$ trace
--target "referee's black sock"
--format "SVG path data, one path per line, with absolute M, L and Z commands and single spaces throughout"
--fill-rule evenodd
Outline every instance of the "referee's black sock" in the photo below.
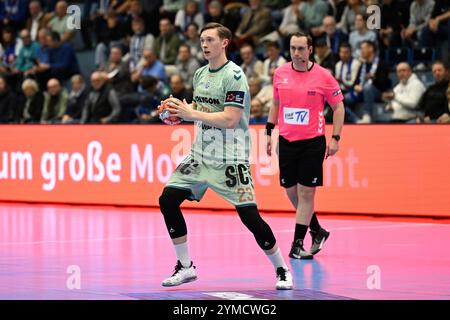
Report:
M 319 222 L 315 213 L 313 213 L 309 227 L 310 227 L 311 231 L 316 233 L 320 230 L 321 226 L 320 226 Z
M 299 224 L 296 224 L 295 230 L 294 241 L 294 242 L 298 240 L 304 240 L 305 236 L 307 232 L 308 226 Z

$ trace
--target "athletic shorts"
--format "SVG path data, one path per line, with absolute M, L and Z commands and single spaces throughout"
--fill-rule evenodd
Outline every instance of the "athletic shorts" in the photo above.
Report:
M 297 184 L 310 187 L 323 186 L 323 165 L 326 149 L 326 139 L 324 135 L 309 139 L 290 142 L 281 136 L 279 136 L 279 151 L 280 185 L 285 188 L 291 187 Z
M 208 164 L 195 160 L 189 155 L 177 167 L 165 186 L 191 191 L 191 194 L 188 200 L 193 200 L 200 201 L 209 187 L 225 200 L 237 207 L 242 206 L 256 205 L 256 200 L 253 182 L 251 175 L 249 163 L 230 163 Z

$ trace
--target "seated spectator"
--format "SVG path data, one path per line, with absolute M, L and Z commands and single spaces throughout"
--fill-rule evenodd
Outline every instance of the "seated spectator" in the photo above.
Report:
M 143 94 L 135 111 L 137 118 L 134 122 L 143 124 L 154 123 L 161 123 L 159 116 L 160 112 L 157 108 L 160 102 L 161 98 L 161 94 L 158 89 L 158 85 L 159 81 L 154 77 L 150 76 L 146 76 L 141 79 L 141 86 L 143 89 Z
M 240 49 L 240 55 L 243 62 L 241 66 L 247 78 L 248 79 L 252 77 L 262 77 L 264 70 L 264 66 L 263 62 L 258 59 L 257 58 L 254 53 L 253 47 L 248 44 L 244 44 Z
M 125 95 L 133 90 L 133 86 L 131 82 L 129 69 L 129 65 L 123 59 L 122 48 L 118 46 L 111 48 L 109 61 L 101 68 L 98 70 L 105 72 L 110 84 L 119 96 Z
M 179 48 L 179 53 L 175 65 L 177 73 L 179 73 L 183 80 L 187 89 L 192 89 L 193 77 L 196 71 L 200 66 L 199 62 L 194 58 L 191 55 L 189 46 L 185 44 L 181 44 Z
M 132 35 L 132 21 L 138 17 L 144 19 L 144 34 L 149 34 L 156 35 L 157 33 L 155 29 L 155 25 L 157 26 L 158 20 L 159 22 L 159 17 L 145 10 L 143 4 L 148 1 L 134 0 L 126 0 L 129 4 L 126 14 L 125 18 L 124 18 L 127 31 L 129 35 Z M 122 16 L 124 12 L 119 9 L 115 12 Z M 151 17 L 157 18 L 157 21 L 151 21 Z M 150 1 L 153 2 L 158 2 L 162 0 L 157 1 Z M 156 4 L 151 4 L 154 6 Z
M 429 21 L 433 10 L 434 2 L 433 0 L 414 0 L 410 6 L 410 15 L 409 22 L 409 26 L 401 31 L 401 36 L 404 45 L 410 45 L 410 46 L 420 38 L 422 31 Z
M 301 31 L 299 26 L 298 21 L 300 15 L 301 9 L 304 4 L 301 0 L 291 0 L 291 5 L 283 9 L 283 16 L 282 21 L 278 29 L 278 31 L 282 37 L 287 37 L 297 32 Z
M 384 101 L 388 101 L 386 108 L 387 111 L 393 112 L 392 117 L 392 122 L 401 123 L 411 122 L 411 120 L 415 121 L 418 115 L 418 103 L 421 97 L 426 90 L 424 85 L 412 71 L 411 67 L 408 63 L 404 62 L 398 64 L 396 68 L 397 75 L 399 82 L 394 88 L 392 92 L 384 92 L 382 96 Z
M 115 91 L 111 86 L 107 84 L 107 80 L 101 72 L 94 72 L 91 76 L 91 82 L 92 90 L 89 94 L 82 111 L 81 124 L 91 123 L 104 124 L 114 123 L 118 120 L 121 112 L 121 106 L 117 95 Z
M 68 97 L 68 101 L 67 110 L 62 119 L 62 124 L 74 124 L 79 123 L 81 116 L 82 111 L 86 100 L 89 94 L 89 90 L 86 85 L 81 75 L 78 74 L 71 77 L 71 83 L 72 87 Z
M 151 49 L 145 49 L 143 53 L 143 61 L 140 65 L 138 69 L 134 71 L 131 75 L 131 81 L 137 84 L 142 76 L 152 76 L 163 82 L 167 82 L 167 76 L 165 71 L 165 67 L 161 61 L 157 59 L 155 52 Z
M 258 45 L 260 43 L 260 39 L 272 31 L 271 11 L 262 4 L 262 0 L 250 0 L 250 9 L 246 11 L 243 15 L 240 23 L 237 29 L 235 34 L 235 38 L 234 42 L 236 47 L 239 48 L 245 43 L 250 43 L 254 45 Z
M 43 63 L 40 61 L 36 68 L 37 75 L 40 80 L 40 84 L 42 84 L 44 80 L 51 78 L 55 78 L 62 82 L 68 79 L 73 75 L 79 73 L 79 68 L 76 55 L 70 44 L 61 42 L 59 34 L 56 32 L 52 32 L 46 36 L 46 42 L 49 48 L 48 53 L 48 63 Z
M 342 93 L 344 94 L 352 90 L 355 84 L 356 80 L 361 64 L 359 60 L 352 57 L 351 52 L 351 46 L 347 43 L 342 43 L 340 47 L 339 54 L 340 61 L 337 62 L 335 66 L 335 70 L 334 74 L 336 79 L 339 83 Z
M 95 65 L 98 67 L 102 67 L 106 62 L 110 49 L 115 46 L 125 45 L 126 30 L 123 24 L 119 22 L 117 15 L 113 11 L 107 14 L 106 22 L 98 25 L 96 31 L 97 45 L 95 51 Z M 144 44 L 150 47 L 153 45 L 153 42 Z M 154 37 L 150 35 L 152 39 Z
M 352 54 L 354 58 L 359 59 L 360 55 L 360 44 L 364 41 L 369 41 L 373 42 L 377 45 L 377 36 L 375 32 L 367 29 L 366 17 L 357 13 L 355 20 L 355 30 L 350 33 L 349 38 L 349 43 L 352 49 Z
M 328 11 L 328 6 L 324 1 L 320 0 L 306 0 L 298 17 L 299 25 L 302 30 L 306 32 L 312 32 L 314 28 L 322 26 L 322 22 Z
M 323 38 L 332 51 L 334 55 L 336 60 L 338 60 L 339 54 L 339 49 L 340 45 L 348 40 L 348 36 L 340 30 L 336 28 L 336 21 L 334 17 L 330 16 L 327 16 L 323 19 L 322 26 L 314 28 L 313 34 L 314 32 L 317 36 L 317 38 Z
M 223 25 L 227 25 L 223 6 L 221 2 L 216 0 L 212 0 L 209 4 L 207 8 L 207 13 L 205 14 L 205 18 L 204 20 L 205 24 L 213 22 L 218 23 Z
M 341 19 L 344 11 L 347 4 L 347 0 L 329 0 L 327 1 L 328 7 L 328 16 L 330 16 L 334 17 L 337 22 L 340 22 Z
M 24 73 L 32 69 L 37 62 L 38 58 L 39 48 L 39 44 L 31 40 L 30 32 L 26 29 L 23 29 L 20 33 L 20 37 L 23 43 L 23 46 L 19 53 L 16 63 L 15 67 L 20 73 Z
M 450 1 L 446 0 L 434 0 L 435 3 L 433 9 L 432 13 L 427 25 L 423 28 L 422 33 L 420 37 L 419 42 L 421 46 L 430 47 L 441 47 L 443 43 L 438 40 L 445 39 L 448 41 L 447 46 L 447 55 L 450 50 Z M 441 50 L 438 50 L 438 57 Z
M 4 124 L 12 122 L 14 117 L 13 114 L 16 107 L 16 99 L 15 94 L 9 89 L 5 78 L 0 75 L 0 123 Z
M 4 0 L 0 2 L 0 22 L 1 20 L 0 31 L 4 27 L 10 27 L 16 30 L 22 29 L 27 16 L 27 10 L 28 0 Z
M 346 104 L 352 105 L 358 102 L 363 102 L 362 117 L 357 123 L 371 123 L 375 112 L 375 101 L 381 101 L 381 93 L 390 88 L 390 80 L 388 76 L 389 70 L 377 55 L 376 45 L 372 42 L 366 41 L 361 44 L 361 57 L 364 61 L 359 71 L 356 83 L 352 91 L 345 95 L 346 100 Z
M 251 108 L 250 115 L 249 124 L 266 124 L 268 119 L 268 117 L 264 112 L 264 108 L 262 103 L 257 99 L 253 99 L 251 102 Z
M 145 34 L 145 28 L 144 19 L 140 17 L 135 17 L 132 21 L 132 28 L 134 33 L 130 41 L 129 66 L 130 72 L 135 71 L 138 67 L 138 65 L 142 58 L 145 49 L 152 49 L 155 44 L 155 40 L 153 34 Z
M 333 54 L 331 50 L 328 46 L 325 40 L 326 39 L 319 39 L 316 43 L 315 47 L 314 48 L 315 53 L 314 56 L 314 61 L 324 68 L 329 70 L 333 75 L 334 73 L 335 63 L 335 59 Z
M 261 77 L 263 81 L 267 83 L 272 80 L 271 79 L 276 68 L 286 63 L 286 59 L 280 54 L 280 48 L 278 42 L 267 42 L 265 46 L 266 52 L 265 52 L 267 57 L 264 61 L 263 66 L 263 73 Z
M 169 19 L 173 24 L 175 17 L 178 11 L 182 10 L 185 2 L 185 0 L 163 0 L 163 4 L 160 8 L 160 13 L 161 17 Z
M 202 29 L 204 25 L 204 20 L 203 16 L 199 11 L 198 2 L 194 0 L 187 0 L 185 4 L 184 9 L 178 11 L 176 15 L 174 24 L 176 28 L 179 32 L 183 33 L 187 30 L 187 26 L 194 21 L 199 27 L 199 29 Z
M 30 2 L 29 7 L 29 12 L 30 16 L 26 22 L 26 29 L 29 31 L 32 41 L 38 41 L 38 31 L 41 29 L 46 28 L 51 17 L 51 15 L 47 14 L 42 10 L 41 5 L 39 1 L 35 0 Z
M 190 47 L 191 55 L 191 56 L 196 58 L 199 63 L 202 64 L 205 60 L 201 46 L 199 36 L 199 30 L 198 26 L 194 23 L 192 23 L 188 25 L 187 30 L 185 34 L 186 39 L 184 43 Z
M 252 100 L 257 102 L 262 105 L 263 111 L 266 116 L 269 112 L 269 111 L 273 104 L 273 88 L 272 81 L 269 83 L 264 85 L 263 81 L 259 78 L 251 78 L 247 81 L 249 82 L 250 93 Z
M 2 32 L 2 39 L 0 43 L 0 53 L 1 61 L 0 72 L 2 74 L 11 72 L 15 65 L 18 56 L 23 45 L 22 40 L 16 38 L 14 29 L 10 27 L 5 27 Z
M 399 0 L 383 0 L 381 7 L 381 28 L 379 31 L 380 43 L 384 48 L 391 47 L 401 47 L 401 40 L 400 33 L 403 27 L 408 26 L 409 9 L 406 5 L 406 2 Z
M 355 24 L 355 19 L 357 14 L 362 14 L 362 15 L 366 14 L 366 6 L 364 5 L 362 0 L 347 0 L 347 5 L 346 5 L 340 21 L 337 25 L 337 28 L 341 30 L 344 34 L 350 34 L 350 32 L 354 30 Z
M 447 96 L 447 92 L 449 84 L 449 67 L 441 61 L 435 61 L 432 66 L 432 71 L 435 83 L 426 89 L 418 104 L 418 109 L 424 112 L 424 118 L 417 118 L 417 122 L 430 123 L 443 123 L 448 121 L 449 114 Z
M 68 96 L 66 89 L 62 88 L 59 81 L 53 78 L 48 81 L 47 86 L 47 90 L 44 94 L 44 104 L 42 113 L 41 118 L 41 124 L 45 124 L 60 123 L 67 110 Z
M 42 112 L 44 103 L 44 96 L 42 92 L 39 88 L 38 84 L 35 80 L 31 79 L 26 79 L 22 84 L 22 89 L 26 99 L 25 98 L 24 104 L 21 109 L 24 112 L 21 112 L 17 120 L 21 123 L 39 123 L 41 119 Z
M 156 54 L 158 58 L 163 64 L 168 65 L 174 65 L 178 54 L 178 49 L 181 43 L 181 41 L 178 35 L 174 30 L 172 23 L 167 19 L 162 19 L 160 22 L 160 35 L 156 39 L 154 49 Z
M 170 91 L 172 96 L 183 101 L 185 99 L 190 104 L 193 99 L 193 94 L 192 90 L 187 88 L 183 79 L 181 75 L 179 74 L 173 74 L 170 78 Z
M 55 14 L 50 20 L 48 24 L 48 28 L 52 31 L 58 33 L 60 37 L 60 41 L 70 43 L 73 47 L 74 43 L 74 38 L 75 32 L 70 27 L 68 23 L 69 16 L 67 12 L 68 5 L 66 1 L 58 1 L 55 8 Z

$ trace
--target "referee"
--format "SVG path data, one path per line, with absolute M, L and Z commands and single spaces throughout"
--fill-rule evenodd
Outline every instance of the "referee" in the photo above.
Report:
M 266 134 L 270 136 L 275 124 L 279 124 L 279 155 L 280 185 L 284 187 L 291 202 L 296 209 L 296 223 L 294 239 L 289 256 L 295 259 L 312 259 L 314 254 L 318 253 L 329 236 L 330 232 L 321 227 L 314 211 L 314 200 L 316 187 L 323 185 L 323 162 L 326 157 L 334 155 L 339 149 L 340 134 L 343 126 L 345 113 L 342 94 L 338 83 L 329 71 L 309 60 L 313 50 L 311 36 L 300 32 L 293 35 L 290 40 L 290 53 L 292 61 L 283 65 L 276 69 L 273 80 L 274 103 L 270 111 L 266 128 Z M 324 110 L 325 100 L 330 105 L 333 111 L 333 133 L 328 145 L 326 144 Z M 309 226 L 313 242 L 309 253 L 304 249 L 303 242 Z M 267 138 L 267 155 L 272 155 L 272 146 L 271 137 Z

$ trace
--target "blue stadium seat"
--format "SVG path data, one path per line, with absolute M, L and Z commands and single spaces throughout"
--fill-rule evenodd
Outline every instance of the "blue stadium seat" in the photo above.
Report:
M 408 62 L 410 65 L 412 62 L 412 52 L 410 48 L 404 47 L 397 47 L 395 48 L 387 48 L 385 54 L 385 63 L 390 67 L 392 67 L 401 62 Z
M 424 47 L 420 48 L 417 48 L 413 49 L 412 54 L 412 62 L 413 66 L 422 63 L 428 66 L 429 66 L 435 61 L 436 55 L 436 51 L 434 48 L 428 47 Z

